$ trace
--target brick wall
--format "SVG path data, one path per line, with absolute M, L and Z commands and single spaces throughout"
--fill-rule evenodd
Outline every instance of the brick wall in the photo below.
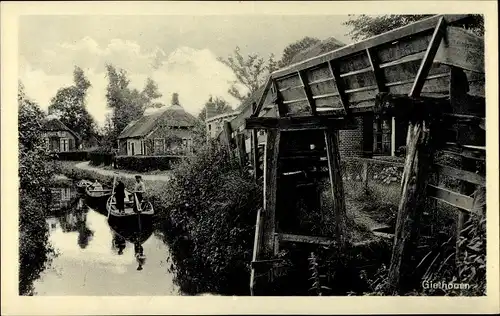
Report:
M 358 124 L 358 129 L 352 130 L 343 130 L 339 131 L 339 148 L 341 157 L 361 157 L 363 154 L 363 117 L 357 117 L 356 120 Z

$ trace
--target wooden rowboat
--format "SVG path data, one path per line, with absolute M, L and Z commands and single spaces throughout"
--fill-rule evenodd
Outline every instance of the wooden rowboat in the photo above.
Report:
M 126 197 L 124 203 L 124 211 L 122 212 L 119 211 L 116 205 L 115 195 L 114 194 L 107 199 L 106 208 L 108 212 L 108 218 L 112 217 L 119 218 L 124 218 L 132 216 L 133 217 L 137 217 L 137 215 L 146 216 L 151 216 L 155 213 L 152 204 L 148 201 L 143 201 L 140 205 L 140 210 L 137 210 L 133 201 L 130 197 L 133 196 L 135 199 L 135 195 L 132 194 L 126 191 Z
M 76 186 L 78 191 L 82 193 L 84 193 L 87 188 L 92 185 L 92 182 L 88 180 L 82 180 L 78 182 Z
M 112 190 L 110 189 L 95 189 L 91 186 L 90 186 L 85 189 L 86 191 L 87 196 L 93 198 L 108 198 L 110 195 L 111 197 Z

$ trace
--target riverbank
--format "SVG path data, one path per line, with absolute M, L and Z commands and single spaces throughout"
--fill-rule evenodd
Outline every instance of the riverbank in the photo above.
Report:
M 83 162 L 79 162 L 73 165 L 75 168 L 88 171 L 94 172 L 104 176 L 108 176 L 113 177 L 117 172 L 120 177 L 130 179 L 134 179 L 135 175 L 139 173 L 134 173 L 127 171 L 122 170 L 106 169 L 98 167 L 91 166 L 89 161 L 85 161 Z M 171 172 L 166 171 L 159 174 L 145 174 L 141 173 L 143 180 L 152 181 L 169 181 L 171 178 Z

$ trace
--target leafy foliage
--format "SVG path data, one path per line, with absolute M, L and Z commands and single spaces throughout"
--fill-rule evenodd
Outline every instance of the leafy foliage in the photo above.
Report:
M 249 291 L 244 280 L 248 280 L 249 271 L 248 264 L 251 258 L 256 210 L 261 200 L 261 190 L 248 176 L 241 174 L 237 162 L 230 160 L 225 151 L 210 142 L 197 155 L 183 162 L 173 170 L 173 179 L 165 186 L 152 193 L 156 197 L 153 204 L 161 206 L 161 217 L 172 224 L 172 228 L 166 229 L 165 234 L 173 235 L 170 243 L 178 264 L 177 274 L 179 279 L 189 283 L 196 293 L 211 292 L 234 294 L 229 289 L 239 289 L 243 293 Z
M 19 113 L 18 118 L 19 140 L 19 169 L 20 189 L 29 192 L 37 192 L 49 183 L 53 172 L 52 167 L 46 162 L 49 158 L 42 135 L 42 125 L 45 115 L 38 105 L 27 98 L 24 92 L 23 84 L 19 82 L 18 99 Z
M 256 91 L 264 82 L 269 73 L 276 69 L 276 62 L 273 55 L 270 56 L 268 61 L 254 53 L 255 54 L 249 54 L 246 58 L 241 54 L 239 46 L 235 48 L 234 53 L 226 59 L 222 58 L 217 59 L 233 70 L 237 80 L 233 82 L 231 87 L 228 92 L 238 100 L 243 101 L 250 96 L 250 94 Z M 237 83 L 241 84 L 247 89 L 248 93 L 244 95 L 239 90 L 236 85 Z
M 48 156 L 42 137 L 42 123 L 44 116 L 38 105 L 27 98 L 22 83 L 19 83 L 18 96 L 19 113 L 18 117 L 19 135 L 19 171 L 20 189 L 19 228 L 20 232 L 19 243 L 19 264 L 19 294 L 24 295 L 33 294 L 33 281 L 37 279 L 47 263 L 51 252 L 51 248 L 48 242 L 48 228 L 45 221 L 45 211 L 48 205 L 42 201 L 50 201 L 50 193 L 49 188 L 54 170 L 54 166 L 48 162 Z
M 128 170 L 143 172 L 143 171 L 160 170 L 170 170 L 173 164 L 180 160 L 182 158 L 175 156 L 120 156 L 116 158 L 116 163 L 118 168 Z
M 354 40 L 361 40 L 389 31 L 415 22 L 431 16 L 432 15 L 381 15 L 377 16 L 363 15 L 358 15 L 350 17 L 352 18 L 343 24 L 352 28 L 352 30 L 347 34 Z M 472 18 L 465 22 L 462 26 L 472 32 L 479 36 L 484 36 L 484 17 L 481 15 L 474 15 Z
M 85 141 L 95 134 L 95 121 L 86 108 L 86 94 L 91 85 L 90 81 L 86 77 L 82 69 L 76 66 L 73 73 L 74 84 L 72 86 L 59 89 L 54 97 L 53 97 L 49 106 L 49 114 L 53 114 L 57 115 L 61 122 L 71 129 L 79 134 Z
M 143 115 L 145 109 L 151 107 L 160 107 L 164 105 L 153 101 L 162 96 L 158 89 L 157 84 L 150 78 L 147 79 L 144 89 L 141 91 L 129 88 L 130 81 L 125 70 L 116 68 L 111 64 L 106 65 L 108 81 L 107 91 L 106 95 L 108 107 L 112 110 L 112 116 L 108 117 L 106 121 L 105 134 L 106 132 L 105 143 L 109 146 L 114 146 L 119 133 L 131 122 L 139 118 Z

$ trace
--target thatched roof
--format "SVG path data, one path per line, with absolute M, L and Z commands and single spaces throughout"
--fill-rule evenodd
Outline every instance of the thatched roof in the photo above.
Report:
M 72 134 L 76 139 L 80 140 L 81 138 L 79 134 L 69 128 L 58 119 L 58 118 L 54 117 L 50 118 L 50 116 L 43 124 L 43 130 L 46 131 L 66 131 Z
M 150 114 L 142 116 L 140 119 L 133 121 L 122 131 L 118 138 L 121 139 L 127 138 L 142 137 L 150 133 L 161 122 L 172 127 L 191 127 L 195 126 L 197 119 L 192 115 L 188 113 L 179 105 L 173 105 Z

